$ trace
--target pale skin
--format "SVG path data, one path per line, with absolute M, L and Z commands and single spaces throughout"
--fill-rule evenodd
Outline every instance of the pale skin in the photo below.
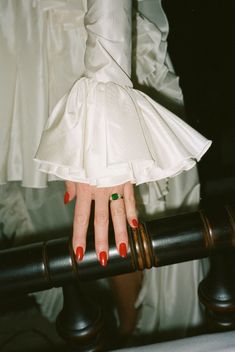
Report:
M 73 240 L 72 240 L 74 252 L 78 260 L 83 260 L 83 255 L 78 258 L 78 253 L 77 248 L 81 247 L 84 254 L 86 247 L 86 238 L 90 215 L 91 201 L 95 201 L 94 231 L 95 235 L 95 248 L 98 259 L 102 265 L 106 264 L 100 259 L 100 253 L 106 252 L 108 261 L 108 237 L 109 211 L 111 214 L 115 235 L 116 247 L 120 254 L 120 245 L 125 245 L 128 251 L 128 236 L 126 222 L 132 227 L 138 226 L 137 215 L 133 185 L 129 182 L 118 186 L 101 188 L 82 183 L 78 183 L 66 181 L 66 189 L 69 195 L 69 202 L 76 197 L 73 230 Z M 122 335 L 127 336 L 133 331 L 136 323 L 137 315 L 137 311 L 134 306 L 141 284 L 141 273 L 138 272 L 130 274 L 122 275 L 114 277 L 110 280 L 116 300 L 120 323 L 119 331 Z M 115 193 L 123 195 L 123 199 L 114 200 L 110 202 L 110 196 Z
M 133 220 L 137 220 L 137 216 L 133 186 L 130 182 L 120 185 L 112 187 L 99 188 L 88 184 L 66 181 L 66 188 L 69 195 L 69 201 L 76 197 L 76 201 L 73 228 L 73 248 L 76 255 L 77 247 L 82 247 L 84 254 L 86 249 L 86 238 L 90 215 L 90 209 L 92 200 L 95 200 L 95 216 L 94 220 L 95 248 L 98 259 L 100 259 L 100 252 L 106 252 L 108 257 L 108 238 L 109 210 L 111 213 L 115 235 L 115 240 L 118 252 L 120 249 L 120 244 L 125 244 L 128 250 L 128 239 L 126 221 L 133 227 Z M 115 193 L 123 195 L 123 199 L 120 199 L 110 202 L 110 196 Z

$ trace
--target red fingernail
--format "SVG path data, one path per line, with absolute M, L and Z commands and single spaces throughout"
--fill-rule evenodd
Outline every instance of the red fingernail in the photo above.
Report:
M 80 246 L 79 245 L 76 249 L 76 258 L 79 262 L 80 261 L 82 260 L 84 255 L 83 248 Z
M 119 248 L 119 253 L 121 257 L 125 258 L 127 255 L 127 248 L 125 243 L 120 243 Z
M 70 197 L 68 192 L 65 192 L 64 197 L 64 204 L 67 204 L 69 202 L 70 198 Z
M 139 225 L 138 221 L 136 220 L 138 219 L 132 219 L 132 224 L 134 227 L 138 227 Z
M 106 266 L 107 264 L 107 255 L 105 251 L 101 251 L 103 252 L 100 252 L 99 257 L 99 259 L 101 266 Z

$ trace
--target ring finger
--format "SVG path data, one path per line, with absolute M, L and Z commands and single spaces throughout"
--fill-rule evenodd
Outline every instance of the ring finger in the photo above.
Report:
M 114 228 L 116 245 L 120 255 L 125 258 L 127 254 L 128 242 L 128 238 L 126 222 L 126 212 L 124 203 L 123 199 L 119 198 L 119 199 L 110 201 L 110 209 Z M 118 193 L 113 193 L 116 194 L 120 194 Z

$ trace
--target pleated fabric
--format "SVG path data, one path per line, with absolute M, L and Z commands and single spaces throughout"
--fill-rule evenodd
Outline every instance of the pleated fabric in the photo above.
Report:
M 117 185 L 129 181 L 138 185 L 144 183 L 163 179 L 175 176 L 181 172 L 192 168 L 207 150 L 211 143 L 182 120 L 141 92 L 125 86 L 121 86 L 112 82 L 99 82 L 86 78 L 81 78 L 73 87 L 69 94 L 58 103 L 46 125 L 36 157 L 40 170 L 67 180 L 82 182 L 104 187 Z

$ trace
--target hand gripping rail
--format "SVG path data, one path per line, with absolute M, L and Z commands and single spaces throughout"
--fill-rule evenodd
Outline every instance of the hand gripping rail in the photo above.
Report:
M 202 258 L 217 252 L 232 250 L 235 245 L 235 207 L 230 205 L 225 207 L 209 208 L 199 211 L 143 223 L 135 230 L 129 228 L 129 249 L 127 258 L 120 258 L 114 243 L 110 243 L 109 260 L 106 268 L 99 265 L 93 244 L 88 245 L 83 262 L 77 263 L 72 250 L 71 241 L 68 237 L 22 246 L 0 251 L 0 295 L 4 295 L 15 291 L 25 293 L 38 291 L 54 287 L 62 286 L 75 280 L 89 280 L 156 267 Z

